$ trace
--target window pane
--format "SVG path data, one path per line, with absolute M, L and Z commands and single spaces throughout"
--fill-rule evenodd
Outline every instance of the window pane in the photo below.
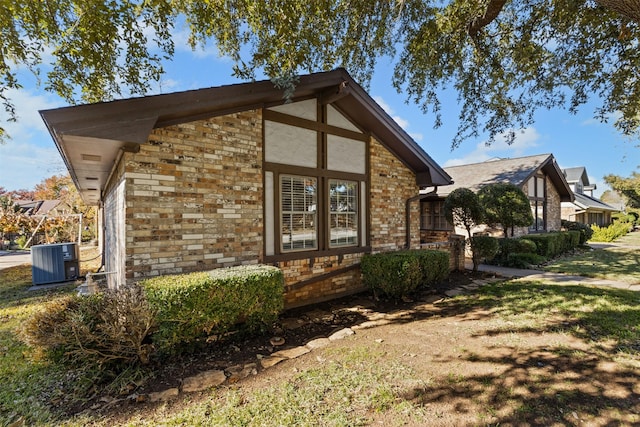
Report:
M 316 178 L 283 175 L 280 179 L 281 189 L 281 233 L 282 251 L 317 249 L 317 221 L 316 217 L 317 195 L 317 182 Z
M 536 179 L 537 184 L 536 187 L 536 197 L 540 198 L 544 198 L 544 178 L 538 177 Z
M 341 180 L 329 180 L 329 212 L 330 247 L 343 246 L 352 246 L 357 244 L 358 238 L 358 187 L 357 182 Z

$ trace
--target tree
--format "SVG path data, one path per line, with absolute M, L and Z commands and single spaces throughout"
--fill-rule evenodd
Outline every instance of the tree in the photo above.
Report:
M 448 222 L 456 226 L 464 227 L 467 231 L 468 239 L 472 252 L 473 268 L 474 273 L 478 268 L 479 260 L 475 253 L 475 249 L 472 238 L 471 229 L 475 226 L 483 222 L 484 213 L 478 197 L 474 192 L 466 188 L 459 188 L 454 190 L 446 197 L 443 207 L 444 215 Z
M 611 174 L 604 177 L 605 182 L 615 191 L 626 197 L 628 206 L 634 208 L 640 208 L 640 173 L 633 171 L 630 177 L 626 178 Z
M 640 5 L 637 0 L 606 0 L 584 1 L 553 0 L 488 1 L 464 0 L 437 2 L 425 0 L 260 0 L 256 1 L 238 0 L 133 0 L 124 2 L 91 0 L 1 1 L 0 20 L 4 51 L 0 58 L 0 97 L 11 120 L 16 118 L 9 90 L 21 87 L 15 70 L 26 67 L 39 77 L 45 72 L 44 86 L 70 102 L 107 100 L 122 94 L 125 87 L 130 94 L 144 94 L 163 74 L 163 61 L 173 57 L 175 28 L 184 21 L 190 27 L 189 45 L 206 50 L 208 42 L 217 45 L 219 52 L 235 61 L 235 75 L 249 80 L 262 71 L 282 88 L 293 90 L 298 73 L 344 67 L 366 86 L 378 60 L 392 58 L 395 65 L 393 84 L 413 101 L 436 114 L 435 125 L 439 127 L 442 89 L 451 86 L 457 91 L 461 106 L 458 131 L 452 145 L 486 131 L 491 139 L 505 131 L 513 141 L 516 129 L 531 124 L 536 109 L 565 107 L 573 112 L 595 95 L 603 102 L 593 113 L 604 122 L 616 112 L 616 126 L 624 135 L 638 135 L 640 127 Z M 45 56 L 53 59 L 51 64 L 44 63 Z
M 485 217 L 488 225 L 493 226 L 501 226 L 505 238 L 508 237 L 508 230 L 511 229 L 511 237 L 514 237 L 514 228 L 520 226 L 528 226 L 532 224 L 534 219 L 531 210 L 530 203 L 525 193 L 518 187 L 509 183 L 494 183 L 482 187 L 478 193 L 479 200 L 485 211 Z

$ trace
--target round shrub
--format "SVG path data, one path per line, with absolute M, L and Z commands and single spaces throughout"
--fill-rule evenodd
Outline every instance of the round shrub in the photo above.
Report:
M 149 338 L 155 327 L 155 313 L 150 307 L 141 289 L 136 286 L 128 286 L 115 290 L 108 290 L 103 293 L 89 296 L 68 296 L 52 301 L 26 321 L 21 330 L 22 339 L 40 354 L 62 363 L 103 366 L 110 364 L 148 363 L 153 351 Z

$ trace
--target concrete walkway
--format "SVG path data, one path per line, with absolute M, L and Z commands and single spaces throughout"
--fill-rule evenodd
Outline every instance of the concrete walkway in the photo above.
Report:
M 24 264 L 31 264 L 31 255 L 30 251 L 0 251 L 0 270 Z
M 640 283 L 636 284 L 630 284 L 625 282 L 619 281 L 585 277 L 530 269 L 518 269 L 484 264 L 480 264 L 478 268 L 480 271 L 494 274 L 501 277 L 519 280 L 525 280 L 542 281 L 567 285 L 585 285 L 614 288 L 627 290 L 640 291 Z M 474 267 L 470 261 L 464 266 L 470 270 Z

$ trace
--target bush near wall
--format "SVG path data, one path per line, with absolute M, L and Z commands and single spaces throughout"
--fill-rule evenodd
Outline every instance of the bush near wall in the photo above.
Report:
M 499 249 L 494 260 L 495 263 L 506 266 L 510 256 L 513 254 L 522 254 L 531 253 L 535 254 L 537 251 L 537 245 L 531 240 L 524 237 L 518 238 L 504 238 L 498 239 Z
M 489 236 L 473 236 L 471 239 L 472 256 L 475 257 L 478 262 L 483 261 L 489 261 L 495 258 L 499 251 L 500 250 L 499 239 Z
M 241 323 L 244 329 L 253 332 L 263 329 L 275 322 L 283 308 L 284 282 L 282 271 L 275 267 L 259 265 L 218 269 L 210 271 L 179 275 L 170 275 L 144 280 L 140 284 L 144 289 L 150 304 L 157 312 L 158 330 L 152 337 L 155 345 L 160 353 L 177 353 L 179 344 L 193 344 L 206 335 L 224 335 Z
M 97 368 L 148 363 L 153 353 L 150 337 L 156 327 L 154 310 L 149 306 L 143 291 L 138 286 L 128 286 L 115 290 L 108 290 L 103 293 L 87 296 L 71 295 L 51 301 L 27 320 L 20 330 L 23 341 L 36 350 L 36 354 L 70 366 L 89 366 Z
M 629 233 L 629 232 L 632 227 L 631 223 L 625 222 L 615 222 L 607 227 L 600 227 L 597 225 L 592 225 L 593 234 L 590 241 L 597 242 L 611 242 Z
M 562 220 L 562 227 L 569 231 L 576 231 L 580 232 L 579 245 L 585 245 L 588 240 L 590 240 L 593 234 L 593 230 L 589 225 L 578 222 L 575 222 L 566 220 Z
M 445 252 L 432 250 L 409 250 L 365 255 L 361 262 L 361 267 L 364 284 L 372 289 L 376 296 L 381 294 L 394 299 L 399 299 L 410 295 L 420 288 L 433 285 L 447 277 L 449 273 L 449 254 Z
M 527 238 L 536 244 L 536 253 L 539 255 L 549 259 L 576 248 L 580 243 L 580 231 L 574 230 L 570 231 L 528 235 Z

